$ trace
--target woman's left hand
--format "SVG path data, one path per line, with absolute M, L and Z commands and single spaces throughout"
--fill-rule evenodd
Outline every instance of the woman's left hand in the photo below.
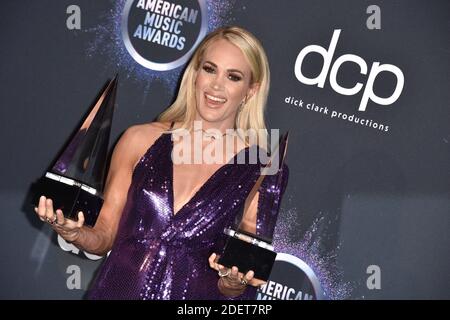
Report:
M 233 296 L 237 296 L 243 293 L 247 285 L 251 285 L 257 287 L 265 284 L 266 282 L 260 279 L 254 278 L 254 273 L 252 270 L 248 271 L 245 275 L 239 271 L 237 267 L 233 266 L 231 269 L 217 263 L 219 256 L 214 253 L 209 257 L 209 264 L 211 268 L 217 271 L 220 277 L 218 284 L 222 292 L 226 295 Z

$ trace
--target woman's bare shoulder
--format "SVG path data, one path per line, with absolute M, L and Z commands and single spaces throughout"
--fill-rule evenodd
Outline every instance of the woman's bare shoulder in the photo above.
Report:
M 161 122 L 153 122 L 149 123 L 141 124 L 131 126 L 125 131 L 124 136 L 125 139 L 132 140 L 128 142 L 137 142 L 141 143 L 146 142 L 151 143 L 155 140 L 165 131 L 170 128 L 170 124 L 165 123 Z
M 170 128 L 170 124 L 159 122 L 154 122 L 142 124 L 134 125 L 125 130 L 118 143 L 120 150 L 129 154 L 133 158 L 139 157 L 141 155 L 160 137 L 163 132 Z

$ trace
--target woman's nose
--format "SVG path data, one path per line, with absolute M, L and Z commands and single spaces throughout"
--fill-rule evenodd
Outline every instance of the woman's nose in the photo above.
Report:
M 212 81 L 211 83 L 211 87 L 215 90 L 219 90 L 223 88 L 223 81 L 221 76 L 217 75 Z

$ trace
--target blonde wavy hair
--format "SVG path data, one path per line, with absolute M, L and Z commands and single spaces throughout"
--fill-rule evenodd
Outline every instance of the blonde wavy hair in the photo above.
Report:
M 196 112 L 196 106 L 195 85 L 196 75 L 205 51 L 214 41 L 221 39 L 227 40 L 241 50 L 250 66 L 251 72 L 251 85 L 256 83 L 258 87 L 256 91 L 245 103 L 240 109 L 235 120 L 235 129 L 242 129 L 237 131 L 238 135 L 241 130 L 245 132 L 250 129 L 255 130 L 256 136 L 256 143 L 265 149 L 267 144 L 267 129 L 265 123 L 264 115 L 270 84 L 270 70 L 266 54 L 261 44 L 256 37 L 245 29 L 235 26 L 230 26 L 217 29 L 205 37 L 196 50 L 184 72 L 177 97 L 173 104 L 158 116 L 157 120 L 161 122 L 180 122 L 181 126 L 178 128 L 189 129 L 194 121 Z M 248 136 L 244 136 L 244 142 L 249 143 Z

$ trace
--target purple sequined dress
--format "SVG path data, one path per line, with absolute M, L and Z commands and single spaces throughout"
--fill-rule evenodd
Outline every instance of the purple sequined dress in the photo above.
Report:
M 188 202 L 174 216 L 173 205 L 173 166 L 171 155 L 173 144 L 170 133 L 161 135 L 142 157 L 134 170 L 126 204 L 124 208 L 115 242 L 109 256 L 102 266 L 88 294 L 88 299 L 227 299 L 217 289 L 218 273 L 209 267 L 208 258 L 213 252 L 220 253 L 225 244 L 224 228 L 233 225 L 234 220 L 260 173 L 261 164 L 250 164 L 237 159 L 247 158 L 256 146 L 243 149 L 229 162 L 217 170 Z M 283 175 L 281 188 L 274 188 L 275 175 L 265 179 L 259 190 L 260 194 L 258 205 L 257 233 L 261 235 L 272 235 L 281 198 L 287 184 L 288 170 L 286 165 L 278 173 Z M 235 299 L 255 299 L 256 288 L 248 286 L 245 293 Z M 275 207 L 265 199 L 268 193 L 276 193 Z

